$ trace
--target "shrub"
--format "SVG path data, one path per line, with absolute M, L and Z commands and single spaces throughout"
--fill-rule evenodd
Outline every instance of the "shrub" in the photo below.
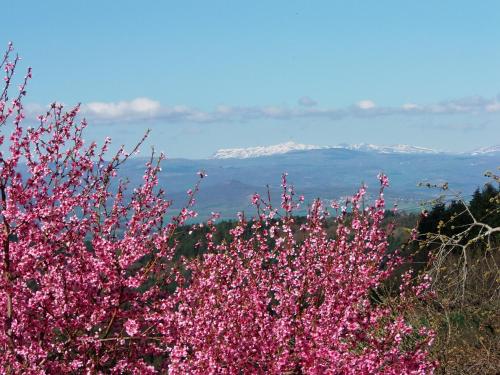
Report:
M 109 368 L 118 373 L 131 368 L 136 373 L 153 372 L 153 367 L 145 362 L 146 357 L 167 352 L 168 345 L 158 338 L 157 328 L 159 317 L 166 316 L 161 306 L 168 295 L 160 286 L 169 282 L 168 277 L 156 281 L 145 294 L 138 290 L 140 286 L 169 266 L 166 262 L 173 254 L 175 246 L 171 239 L 176 227 L 192 215 L 192 211 L 185 209 L 171 223 L 164 219 L 170 204 L 157 187 L 160 157 L 156 160 L 152 157 L 146 168 L 143 185 L 131 191 L 127 199 L 127 183 L 117 180 L 117 171 L 129 156 L 122 148 L 109 161 L 105 160 L 109 139 L 99 149 L 95 143 L 85 146 L 82 135 L 86 121 L 76 122 L 78 106 L 65 114 L 61 105 L 53 104 L 45 115 L 39 116 L 37 127 L 24 128 L 20 125 L 24 116 L 22 100 L 32 70 L 26 76 L 17 96 L 9 103 L 8 94 L 18 59 L 8 60 L 12 50 L 10 46 L 1 65 L 6 70 L 5 85 L 0 101 L 0 125 L 5 131 L 9 119 L 14 119 L 7 150 L 2 149 L 0 156 L 1 230 L 0 236 L 2 261 L 0 303 L 3 318 L 0 322 L 0 362 L 5 372 L 63 373 L 80 371 L 84 368 L 94 372 Z M 134 269 L 137 261 L 148 259 L 141 269 Z M 0 142 L 6 144 L 3 136 Z
M 397 309 L 374 303 L 369 294 L 389 277 L 400 259 L 388 256 L 387 236 L 381 226 L 384 215 L 383 189 L 387 182 L 386 176 L 380 176 L 382 186 L 379 198 L 373 207 L 361 210 L 360 202 L 365 192 L 364 187 L 349 200 L 350 214 L 345 206 L 338 217 L 335 239 L 328 238 L 324 225 L 327 213 L 320 201 L 315 201 L 310 208 L 306 223 L 300 227 L 304 240 L 298 244 L 293 228 L 295 218 L 291 214 L 298 204 L 293 201 L 293 192 L 283 176 L 282 210 L 285 214 L 276 222 L 277 211 L 255 195 L 254 201 L 260 214 L 251 224 L 251 234 L 245 233 L 248 224 L 242 216 L 228 243 L 216 244 L 212 242 L 213 231 L 208 233 L 206 244 L 208 252 L 186 264 L 190 279 L 181 278 L 172 302 L 175 307 L 172 342 L 171 369 L 173 373 L 203 372 L 208 373 L 290 373 L 430 373 L 434 365 L 426 356 L 433 335 L 424 328 L 412 327 L 404 322 L 403 313 L 410 303 L 409 296 L 402 295 Z M 401 289 L 409 292 L 409 283 Z M 420 284 L 418 293 L 423 291 Z

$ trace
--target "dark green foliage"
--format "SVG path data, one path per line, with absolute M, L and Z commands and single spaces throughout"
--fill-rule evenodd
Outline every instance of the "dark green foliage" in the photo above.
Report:
M 500 216 L 499 205 L 500 189 L 489 183 L 484 186 L 482 190 L 477 188 L 472 197 L 470 202 L 466 207 L 464 201 L 452 201 L 448 204 L 441 203 L 434 206 L 432 210 L 420 221 L 418 229 L 422 239 L 429 233 L 440 233 L 450 237 L 456 235 L 469 229 L 459 241 L 459 243 L 464 244 L 479 234 L 481 227 L 471 227 L 473 220 L 472 216 L 479 222 L 486 224 L 492 227 L 496 227 L 500 226 Z

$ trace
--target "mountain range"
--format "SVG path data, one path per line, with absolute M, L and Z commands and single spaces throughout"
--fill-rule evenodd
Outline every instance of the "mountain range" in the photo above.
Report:
M 166 159 L 160 177 L 160 186 L 165 189 L 175 208 L 180 208 L 187 200 L 186 190 L 193 187 L 197 180 L 197 171 L 204 170 L 208 176 L 203 179 L 195 208 L 203 219 L 212 211 L 219 211 L 224 218 L 235 219 L 237 211 L 244 211 L 251 215 L 256 213 L 250 203 L 250 196 L 256 192 L 266 196 L 268 188 L 274 204 L 279 204 L 281 175 L 287 171 L 289 181 L 294 185 L 298 194 L 303 194 L 308 202 L 317 197 L 327 200 L 340 198 L 353 194 L 362 183 L 367 184 L 372 198 L 378 189 L 377 174 L 382 171 L 389 176 L 391 186 L 385 193 L 389 204 L 397 203 L 403 210 L 419 210 L 421 202 L 437 197 L 441 191 L 418 186 L 421 182 L 425 184 L 440 184 L 447 182 L 450 189 L 445 193 L 458 192 L 466 197 L 489 180 L 483 174 L 488 170 L 495 172 L 500 165 L 500 145 L 464 153 L 447 153 L 409 145 L 380 146 L 368 144 L 334 146 L 330 147 L 307 145 L 289 142 L 280 145 L 242 149 L 226 149 L 215 152 L 212 158 L 195 160 L 187 159 Z M 141 183 L 146 159 L 132 158 L 119 173 L 127 177 L 133 185 Z
M 223 149 L 217 150 L 211 158 L 216 159 L 241 158 L 239 159 L 267 156 L 286 153 L 294 151 L 299 151 L 325 149 L 341 149 L 372 152 L 383 153 L 416 154 L 466 154 L 475 155 L 500 153 L 500 145 L 480 148 L 467 153 L 453 153 L 440 151 L 422 147 L 403 144 L 399 144 L 386 146 L 362 143 L 358 144 L 340 144 L 336 146 L 322 146 L 303 144 L 290 141 L 282 144 L 267 146 L 262 146 L 246 148 L 239 148 Z

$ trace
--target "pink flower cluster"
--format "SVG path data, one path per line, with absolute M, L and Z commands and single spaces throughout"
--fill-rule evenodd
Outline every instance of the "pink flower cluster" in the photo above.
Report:
M 435 364 L 427 358 L 433 334 L 424 328 L 412 327 L 396 312 L 373 302 L 369 293 L 389 277 L 399 261 L 398 257 L 388 255 L 387 235 L 382 226 L 384 207 L 382 193 L 388 179 L 384 176 L 381 180 L 380 197 L 373 206 L 363 210 L 359 206 L 365 192 L 364 187 L 350 199 L 349 210 L 337 218 L 335 238 L 327 236 L 324 223 L 328 214 L 320 201 L 315 201 L 310 208 L 306 223 L 297 229 L 292 215 L 277 221 L 268 216 L 272 209 L 268 204 L 257 220 L 246 222 L 242 217 L 231 233 L 233 239 L 228 243 L 216 244 L 208 237 L 212 250 L 186 264 L 189 271 L 189 280 L 180 278 L 178 288 L 171 302 L 175 312 L 172 322 L 172 348 L 169 369 L 174 374 L 197 373 L 230 374 L 241 373 L 281 374 L 286 373 L 407 374 L 432 373 Z M 283 207 L 294 207 L 289 188 L 283 175 Z M 404 290 L 408 295 L 407 303 L 411 302 L 411 286 L 409 282 Z M 300 243 L 296 240 L 298 231 L 302 234 Z M 262 202 L 254 197 L 254 204 Z
M 22 100 L 31 71 L 25 78 L 17 96 L 10 101 L 7 95 L 18 59 L 9 62 L 10 46 L 0 65 L 6 72 L 4 90 L 0 92 L 0 128 L 11 129 L 9 142 L 0 136 L 0 316 L 0 372 L 9 374 L 112 373 L 232 374 L 249 373 L 360 373 L 416 374 L 432 372 L 435 364 L 428 357 L 432 333 L 405 323 L 402 314 L 370 300 L 370 292 L 391 275 L 398 258 L 387 255 L 387 236 L 382 227 L 384 208 L 382 191 L 388 180 L 381 175 L 381 194 L 374 206 L 362 211 L 359 205 L 364 189 L 350 199 L 350 212 L 343 210 L 337 221 L 336 237 L 330 239 L 325 230 L 326 211 L 318 200 L 310 208 L 306 224 L 298 228 L 292 214 L 303 198 L 295 202 L 294 193 L 283 176 L 282 215 L 256 195 L 252 201 L 259 206 L 259 217 L 248 223 L 242 215 L 228 242 L 216 243 L 214 238 L 216 214 L 208 221 L 204 255 L 191 260 L 174 258 L 177 228 L 196 215 L 192 208 L 198 185 L 188 193 L 188 204 L 179 214 L 168 220 L 170 204 L 157 184 L 162 156 L 147 163 L 142 185 L 130 191 L 126 182 L 118 180 L 117 173 L 130 154 L 121 149 L 111 158 L 106 157 L 110 139 L 100 148 L 94 143 L 85 147 L 82 136 L 86 121 L 77 122 L 78 106 L 66 113 L 60 105 L 53 104 L 33 128 L 22 128 L 23 111 Z M 303 233 L 303 241 L 296 241 L 297 232 Z M 207 177 L 205 172 L 199 172 L 200 179 Z

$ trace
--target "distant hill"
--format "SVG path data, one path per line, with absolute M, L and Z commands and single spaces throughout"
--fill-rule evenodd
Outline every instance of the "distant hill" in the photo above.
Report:
M 269 154 L 269 149 L 251 156 L 247 153 L 235 152 L 240 157 L 228 157 L 231 153 L 226 149 L 224 156 L 201 160 L 171 159 L 165 161 L 160 178 L 160 183 L 174 203 L 174 207 L 180 207 L 186 200 L 186 190 L 192 187 L 197 179 L 196 172 L 202 169 L 209 174 L 202 184 L 196 207 L 202 217 L 213 211 L 220 211 L 225 218 L 234 218 L 237 211 L 254 212 L 250 204 L 250 196 L 255 192 L 266 194 L 266 185 L 270 186 L 271 194 L 275 203 L 279 203 L 280 180 L 282 172 L 288 172 L 290 182 L 294 184 L 298 193 L 304 195 L 307 202 L 316 197 L 327 199 L 336 199 L 354 193 L 361 183 L 365 182 L 373 194 L 378 187 L 376 177 L 381 170 L 389 176 L 392 185 L 386 194 L 389 203 L 398 201 L 400 207 L 417 210 L 419 201 L 431 198 L 437 191 L 416 186 L 420 182 L 439 183 L 448 182 L 452 189 L 468 194 L 488 180 L 483 175 L 486 170 L 494 171 L 500 164 L 500 147 L 497 146 L 468 153 L 456 154 L 446 153 L 409 146 L 376 146 L 372 145 L 319 148 L 307 147 L 298 150 L 295 144 L 289 144 L 291 150 L 284 150 L 278 147 L 278 152 Z M 141 158 L 129 159 L 120 172 L 131 180 L 131 184 L 139 184 L 142 180 L 142 173 L 146 160 Z

